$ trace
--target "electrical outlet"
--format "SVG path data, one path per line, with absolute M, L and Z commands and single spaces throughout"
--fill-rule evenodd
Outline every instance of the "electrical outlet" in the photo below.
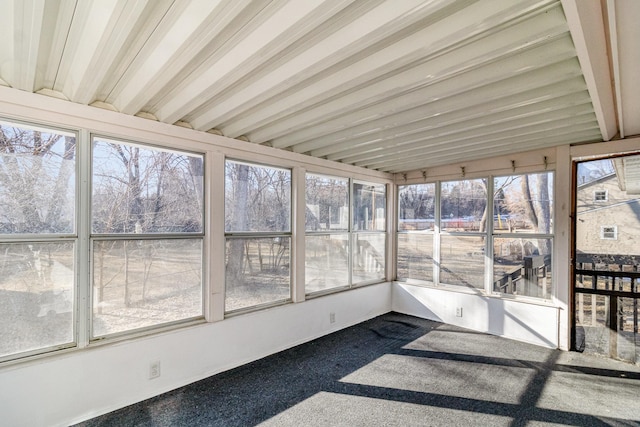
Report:
M 330 323 L 335 323 L 335 313 L 333 312 L 331 312 L 329 316 L 330 320 Z
M 149 368 L 149 379 L 152 379 L 160 377 L 161 373 L 161 366 L 160 361 L 155 361 L 150 363 Z
M 463 315 L 462 307 L 457 307 L 456 310 L 456 317 L 462 317 Z

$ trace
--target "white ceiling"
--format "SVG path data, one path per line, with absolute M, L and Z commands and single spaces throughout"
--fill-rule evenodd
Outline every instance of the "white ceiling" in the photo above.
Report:
M 0 5 L 0 84 L 129 114 L 382 171 L 403 172 L 444 164 L 570 143 L 608 140 L 616 135 L 640 134 L 640 92 L 634 80 L 640 65 L 639 32 L 635 19 L 640 16 L 639 0 L 479 0 L 189 0 L 1 0 Z

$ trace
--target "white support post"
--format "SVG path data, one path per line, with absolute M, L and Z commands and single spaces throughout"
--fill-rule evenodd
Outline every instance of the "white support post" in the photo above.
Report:
M 208 225 L 205 237 L 205 253 L 207 258 L 205 264 L 208 268 L 208 290 L 205 306 L 205 317 L 210 322 L 224 320 L 225 286 L 225 216 L 224 212 L 225 200 L 224 188 L 225 184 L 225 157 L 223 153 L 210 150 L 207 154 L 206 171 L 205 171 L 207 186 L 207 219 Z
M 387 185 L 386 224 L 386 264 L 385 268 L 386 272 L 386 280 L 389 281 L 395 280 L 397 272 L 397 267 L 396 263 L 397 255 L 397 244 L 395 231 L 397 226 L 396 224 L 398 216 L 397 213 L 397 186 L 394 184 Z
M 558 347 L 563 350 L 568 350 L 570 346 L 570 312 L 573 308 L 569 306 L 572 279 L 570 271 L 570 243 L 571 225 L 570 220 L 571 208 L 571 170 L 572 166 L 569 146 L 562 146 L 557 148 L 556 165 L 554 184 L 555 191 L 554 206 L 554 231 L 553 266 L 554 300 L 559 309 L 559 326 Z
M 78 308 L 76 313 L 79 318 L 75 319 L 77 342 L 79 348 L 85 347 L 89 344 L 91 319 L 91 292 L 92 286 L 90 266 L 90 258 L 92 253 L 90 239 L 91 226 L 90 211 L 90 198 L 91 136 L 89 130 L 81 129 L 78 134 L 78 138 L 76 142 L 77 166 L 76 170 L 78 175 L 76 192 L 77 196 L 77 231 L 78 235 L 76 251 L 77 266 L 76 287 Z
M 493 245 L 493 204 L 494 182 L 493 176 L 489 176 L 487 179 L 486 189 L 487 187 L 487 205 L 486 209 L 487 213 L 485 231 L 486 238 L 485 239 L 485 291 L 488 295 L 493 293 Z
M 294 303 L 305 301 L 305 221 L 306 205 L 305 196 L 306 170 L 301 167 L 294 167 L 292 171 L 292 240 L 291 258 L 292 298 Z

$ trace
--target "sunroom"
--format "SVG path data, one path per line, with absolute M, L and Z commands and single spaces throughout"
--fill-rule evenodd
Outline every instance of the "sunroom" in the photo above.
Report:
M 0 4 L 0 364 L 0 408 L 9 425 L 63 425 L 93 417 L 393 311 L 564 351 L 579 347 L 586 305 L 596 302 L 575 292 L 628 300 L 633 333 L 637 337 L 639 277 L 625 267 L 606 276 L 619 278 L 620 288 L 589 288 L 574 276 L 576 197 L 580 162 L 613 158 L 611 169 L 591 178 L 617 175 L 631 200 L 640 177 L 633 155 L 640 153 L 640 92 L 632 79 L 640 64 L 637 3 L 623 0 L 359 1 L 14 1 Z M 610 222 L 606 237 L 638 239 L 640 235 Z M 607 355 L 623 358 L 611 340 Z M 629 360 L 640 360 L 636 346 Z

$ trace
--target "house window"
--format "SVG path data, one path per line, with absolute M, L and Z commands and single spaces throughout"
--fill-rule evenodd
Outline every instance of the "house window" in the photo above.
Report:
M 601 239 L 606 240 L 616 240 L 617 238 L 617 226 L 601 226 L 601 231 L 600 235 Z
M 75 133 L 11 123 L 0 122 L 0 325 L 0 360 L 44 352 L 75 345 L 76 268 L 77 230 L 76 221 L 76 166 L 77 150 Z
M 92 191 L 91 204 L 92 308 L 91 337 L 96 338 L 191 319 L 203 316 L 203 216 L 204 160 L 203 155 L 157 148 L 98 137 L 92 139 Z
M 608 195 L 607 190 L 597 190 L 595 191 L 594 192 L 594 201 L 596 202 L 600 202 L 607 201 L 608 199 Z
M 225 170 L 225 234 L 226 238 L 225 281 L 225 309 L 226 313 L 248 310 L 280 303 L 291 300 L 290 254 L 291 240 L 291 170 L 227 160 Z

